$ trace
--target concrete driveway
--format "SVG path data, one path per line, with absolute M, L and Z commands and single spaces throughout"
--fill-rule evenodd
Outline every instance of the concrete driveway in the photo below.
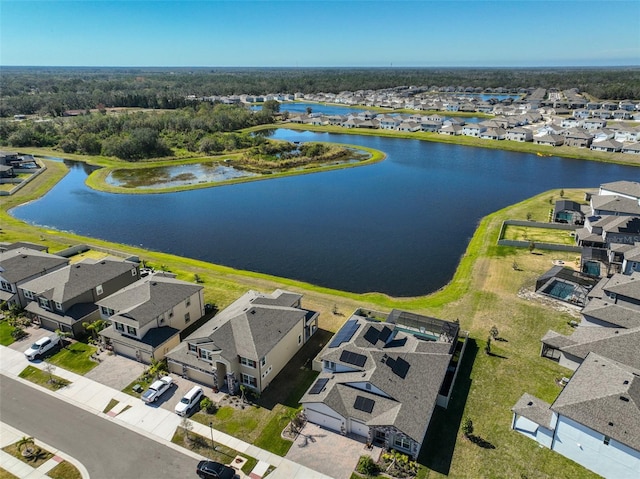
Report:
M 376 461 L 380 458 L 381 448 L 375 447 L 369 450 L 365 447 L 365 443 L 320 427 L 307 422 L 285 457 L 290 460 L 337 479 L 349 479 L 356 466 L 360 456 L 369 455 Z

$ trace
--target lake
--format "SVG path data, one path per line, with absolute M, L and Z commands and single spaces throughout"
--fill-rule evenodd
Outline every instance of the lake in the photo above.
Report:
M 79 163 L 68 163 L 72 171 L 41 199 L 12 210 L 13 216 L 34 224 L 202 260 L 246 270 L 256 271 L 353 292 L 379 291 L 395 296 L 416 296 L 435 291 L 449 282 L 481 217 L 549 189 L 592 187 L 615 180 L 638 180 L 640 170 L 626 166 L 421 141 L 370 136 L 346 135 L 277 129 L 271 137 L 296 141 L 325 141 L 362 145 L 387 152 L 387 159 L 374 165 L 190 191 L 151 195 L 110 194 L 91 190 L 83 184 L 92 167 Z

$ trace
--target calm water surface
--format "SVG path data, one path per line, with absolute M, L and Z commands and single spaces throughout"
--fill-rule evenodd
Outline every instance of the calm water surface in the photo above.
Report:
M 11 214 L 30 223 L 204 260 L 247 270 L 257 271 L 354 292 L 380 291 L 397 296 L 423 295 L 444 286 L 450 279 L 481 217 L 551 188 L 596 187 L 603 182 L 640 179 L 639 170 L 631 167 L 411 140 L 308 132 L 278 129 L 272 137 L 296 141 L 328 141 L 364 145 L 387 152 L 387 160 L 369 166 L 206 189 L 156 195 L 118 195 L 93 191 L 83 184 L 92 167 L 71 162 L 71 172 L 42 199 L 13 210 Z

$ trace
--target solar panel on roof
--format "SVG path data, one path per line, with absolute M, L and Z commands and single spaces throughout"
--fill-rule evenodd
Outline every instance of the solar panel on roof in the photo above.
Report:
M 329 380 L 328 378 L 320 378 L 315 382 L 313 386 L 309 392 L 309 394 L 319 394 L 324 388 Z
M 405 378 L 411 365 L 407 361 L 399 357 L 395 361 L 392 366 L 392 372 L 403 379 Z
M 357 320 L 348 320 L 340 330 L 336 334 L 329 345 L 329 348 L 334 348 L 339 347 L 342 343 L 350 341 L 353 336 L 359 327 L 360 326 Z
M 366 363 L 367 357 L 364 355 L 345 350 L 341 352 L 340 361 L 350 364 L 357 365 L 355 366 L 362 367 Z
M 368 413 L 371 413 L 375 405 L 375 401 L 369 398 L 366 398 L 361 396 L 357 396 L 354 404 L 354 408 Z
M 364 339 L 368 341 L 370 344 L 375 345 L 378 340 L 380 333 L 374 326 L 369 326 L 369 328 L 365 334 Z
M 392 332 L 392 331 L 389 327 L 385 326 L 384 326 L 379 335 L 378 340 L 386 343 Z

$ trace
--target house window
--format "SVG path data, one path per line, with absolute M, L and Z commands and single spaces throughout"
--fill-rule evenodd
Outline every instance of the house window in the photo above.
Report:
M 34 293 L 28 290 L 22 290 L 24 291 L 24 295 L 25 297 L 30 299 L 34 299 L 33 294 Z
M 255 377 L 242 373 L 241 376 L 241 382 L 246 385 L 253 387 L 257 387 L 257 381 Z
M 335 371 L 336 366 L 334 362 L 328 361 L 324 360 L 326 361 L 323 361 L 324 365 L 324 368 L 330 370 Z
M 103 306 L 101 306 L 101 314 L 104 316 L 108 317 L 112 316 L 115 312 L 113 309 L 107 308 Z
M 190 313 L 186 313 L 184 317 L 185 323 L 188 323 L 190 320 Z
M 256 367 L 256 362 L 253 360 L 247 358 L 241 357 L 240 358 L 240 362 L 241 364 L 249 367 L 254 368 Z
M 365 385 L 365 389 L 367 390 L 371 390 L 371 385 L 370 383 L 366 383 Z
M 188 307 L 189 307 L 191 303 L 191 299 L 189 298 L 187 298 L 185 302 L 185 306 Z
M 266 357 L 263 357 L 260 361 L 261 366 L 265 366 L 266 364 Z
M 50 309 L 49 301 L 47 299 L 40 297 L 39 299 L 39 303 L 42 308 L 47 310 Z
M 127 325 L 127 333 L 133 335 L 137 335 L 137 331 L 136 328 L 131 326 Z
M 131 271 L 131 273 L 133 277 L 137 276 L 137 271 L 134 267 Z
M 205 360 L 210 361 L 212 360 L 212 353 L 209 351 L 202 349 L 200 349 L 199 352 L 199 356 L 200 358 Z
M 298 339 L 298 343 L 299 345 L 302 341 L 302 335 L 299 335 Z
M 124 325 L 122 323 L 114 322 L 115 329 L 119 331 L 124 332 Z
M 169 312 L 169 318 L 172 318 L 174 314 L 173 310 L 172 308 Z
M 3 281 L 0 283 L 3 290 L 10 292 L 12 292 L 12 287 L 10 283 Z
M 96 288 L 96 294 L 99 295 L 103 294 L 103 287 L 102 285 L 98 285 Z
M 396 447 L 404 449 L 409 450 L 411 446 L 411 441 L 407 438 L 400 436 L 396 436 L 394 439 L 394 444 Z
M 55 307 L 57 310 L 62 311 L 62 307 L 61 303 L 57 302 L 55 302 Z
M 192 352 L 197 352 L 197 346 L 194 344 L 189 343 L 188 346 L 188 350 Z
M 609 436 L 605 435 L 603 439 L 603 443 L 608 446 L 610 444 L 610 440 L 611 438 Z

